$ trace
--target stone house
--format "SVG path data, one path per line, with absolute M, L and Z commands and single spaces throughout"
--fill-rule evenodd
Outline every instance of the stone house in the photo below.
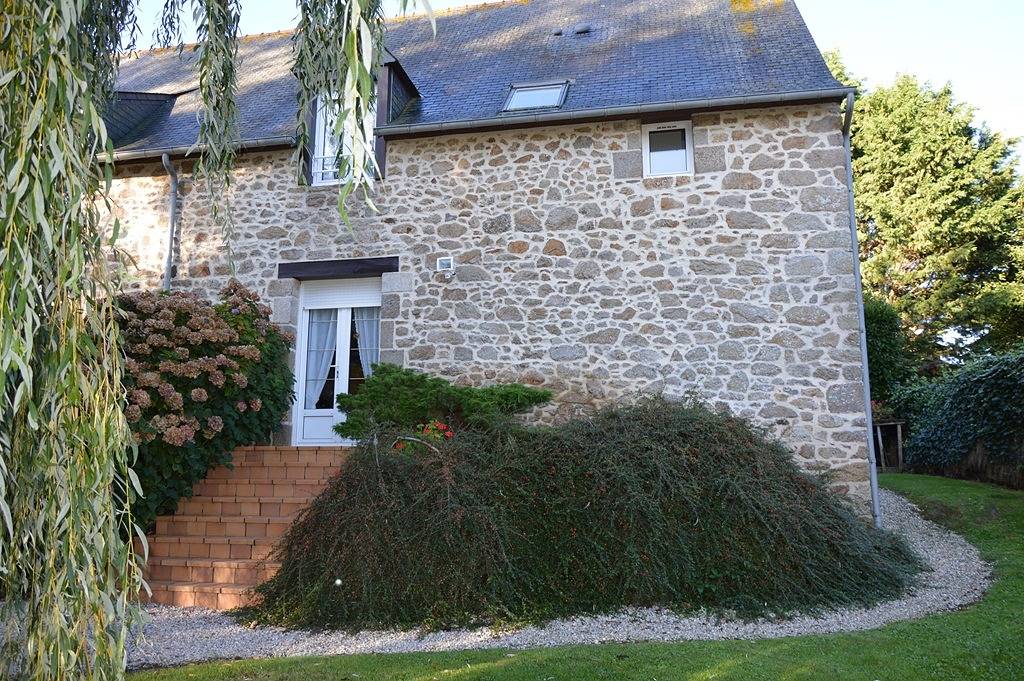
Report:
M 471 384 L 516 381 L 553 389 L 557 417 L 642 393 L 695 394 L 770 427 L 811 471 L 831 471 L 836 485 L 862 503 L 870 495 L 863 356 L 842 102 L 850 92 L 832 78 L 792 0 L 571 0 L 510 0 L 439 14 L 435 34 L 422 16 L 392 21 L 378 81 L 376 154 L 382 175 L 374 187 L 375 212 L 358 199 L 351 202 L 351 229 L 339 217 L 330 120 L 313 111 L 317 133 L 309 150 L 295 150 L 295 94 L 289 33 L 245 37 L 239 66 L 240 152 L 228 198 L 234 228 L 227 235 L 211 224 L 209 198 L 191 173 L 199 107 L 193 53 L 161 49 L 124 59 L 108 123 L 118 151 L 113 196 L 124 234 L 120 245 L 135 258 L 130 286 L 159 287 L 170 248 L 173 287 L 213 296 L 232 273 L 271 303 L 276 321 L 296 332 L 296 407 L 279 434 L 281 444 L 322 446 L 334 442 L 334 394 L 357 389 L 375 361 L 393 362 Z M 173 239 L 168 228 L 171 201 L 179 209 Z M 180 179 L 173 195 L 167 166 Z

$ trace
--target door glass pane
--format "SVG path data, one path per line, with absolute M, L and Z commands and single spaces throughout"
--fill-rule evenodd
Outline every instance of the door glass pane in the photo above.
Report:
M 348 391 L 351 395 L 357 393 L 362 386 L 366 378 L 372 375 L 372 365 L 380 361 L 380 307 L 353 308 L 350 336 Z
M 663 175 L 687 172 L 685 129 L 654 131 L 649 133 L 649 156 L 650 174 L 655 175 Z
M 309 322 L 307 332 L 304 403 L 305 409 L 330 409 L 335 407 L 335 384 L 337 360 L 337 327 L 339 310 L 335 309 L 309 310 Z

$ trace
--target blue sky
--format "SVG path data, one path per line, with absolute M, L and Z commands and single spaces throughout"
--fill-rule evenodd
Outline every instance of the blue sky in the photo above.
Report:
M 1021 86 L 1024 69 L 1024 0 L 894 0 L 796 0 L 821 50 L 839 48 L 849 68 L 871 86 L 889 84 L 898 73 L 910 73 L 938 85 L 950 81 L 958 97 L 978 108 L 978 118 L 1007 135 L 1024 138 L 1024 90 Z M 296 7 L 286 0 L 242 0 L 243 12 L 241 29 L 244 34 L 270 32 L 295 26 Z M 140 45 L 148 45 L 163 0 L 141 0 Z M 480 0 L 430 0 L 435 10 L 476 3 Z M 398 0 L 387 0 L 395 8 Z

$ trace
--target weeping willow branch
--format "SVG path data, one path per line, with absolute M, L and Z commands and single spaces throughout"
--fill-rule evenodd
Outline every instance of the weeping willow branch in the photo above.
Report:
M 5 0 L 0 22 L 0 239 L 0 678 L 45 679 L 123 679 L 126 635 L 132 612 L 129 602 L 142 585 L 134 556 L 120 531 L 133 527 L 128 507 L 139 486 L 129 466 L 132 440 L 123 412 L 122 357 L 114 307 L 117 273 L 108 271 L 107 254 L 118 234 L 116 220 L 109 236 L 100 215 L 111 213 L 107 195 L 113 174 L 113 151 L 100 115 L 114 91 L 118 54 L 135 36 L 136 0 Z M 301 22 L 295 37 L 300 142 L 310 137 L 305 113 L 319 97 L 339 115 L 335 133 L 349 141 L 340 146 L 338 162 L 345 180 L 339 191 L 339 209 L 347 221 L 346 198 L 361 188 L 368 201 L 374 175 L 372 141 L 375 69 L 381 60 L 384 23 L 380 0 L 300 0 Z M 231 242 L 230 210 L 225 208 L 237 147 L 236 68 L 240 0 L 166 0 L 156 37 L 165 44 L 181 41 L 181 15 L 188 3 L 199 28 L 199 84 L 205 110 L 196 146 L 201 150 L 197 172 L 206 179 L 216 221 L 224 227 L 228 248 Z M 401 0 L 403 10 L 415 0 Z
M 309 113 L 319 106 L 336 121 L 333 133 L 343 142 L 337 146 L 336 165 L 342 178 L 338 198 L 338 211 L 348 223 L 347 198 L 360 189 L 366 202 L 373 208 L 371 193 L 377 170 L 373 147 L 375 73 L 382 59 L 385 24 L 382 0 L 299 0 L 300 21 L 293 38 L 295 58 L 292 71 L 300 85 L 297 101 L 297 164 L 301 164 L 301 154 L 310 141 Z M 217 198 L 211 205 L 214 221 L 223 228 L 231 266 L 232 221 L 228 193 L 237 147 L 236 63 L 240 12 L 238 0 L 165 0 L 155 39 L 164 47 L 177 43 L 181 48 L 181 14 L 186 4 L 191 6 L 198 33 L 199 90 L 205 108 L 196 145 L 201 151 L 196 171 L 205 179 L 209 196 Z M 417 0 L 399 0 L 402 12 L 417 4 Z M 428 0 L 419 0 L 429 15 L 433 21 Z
M 180 54 L 182 47 L 182 36 L 181 17 L 185 0 L 165 0 L 162 9 L 158 24 L 154 32 L 154 44 L 164 47 L 177 46 Z
M 297 115 L 297 163 L 301 165 L 303 149 L 308 148 L 311 133 L 309 113 L 319 107 L 330 117 L 336 115 L 333 133 L 343 142 L 337 146 L 336 159 L 339 176 L 343 178 L 338 197 L 338 210 L 344 220 L 349 223 L 346 201 L 356 190 L 361 190 L 366 201 L 373 207 L 370 195 L 377 169 L 373 148 L 374 109 L 376 96 L 374 75 L 382 60 L 385 21 L 381 0 L 299 0 L 300 22 L 293 39 L 295 59 L 292 71 L 299 84 Z M 416 4 L 416 0 L 401 0 L 400 9 L 404 11 Z M 433 20 L 427 0 L 419 0 Z
M 134 0 L 104 0 L 55 3 L 50 0 L 22 0 L 6 7 L 0 22 L 0 135 L 5 142 L 0 149 L 0 511 L 0 677 L 36 679 L 122 679 L 125 641 L 131 611 L 129 600 L 141 585 L 132 551 L 120 532 L 131 525 L 127 501 L 131 498 L 130 433 L 123 415 L 122 362 L 112 296 L 117 277 L 107 271 L 105 231 L 99 218 L 112 172 L 112 153 L 100 114 L 112 91 L 122 34 L 134 32 Z
M 233 228 L 228 191 L 231 181 L 231 172 L 234 167 L 238 138 L 237 132 L 236 71 L 238 30 L 240 13 L 239 0 L 193 0 L 194 15 L 198 29 L 199 57 L 199 89 L 204 108 L 197 143 L 203 149 L 195 172 L 206 181 L 208 196 L 217 198 L 212 203 L 212 216 L 215 223 L 221 225 L 231 273 L 236 273 L 232 254 Z

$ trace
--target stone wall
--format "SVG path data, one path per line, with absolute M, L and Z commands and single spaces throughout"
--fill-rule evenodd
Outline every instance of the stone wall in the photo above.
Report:
M 837 485 L 857 498 L 866 499 L 868 478 L 857 317 L 840 120 L 835 106 L 822 104 L 694 115 L 695 176 L 642 179 L 639 120 L 391 141 L 388 148 L 387 177 L 376 189 L 377 214 L 352 202 L 353 227 L 344 226 L 335 208 L 336 188 L 299 187 L 289 151 L 241 155 L 230 197 L 234 226 L 228 241 L 211 223 L 203 188 L 183 171 L 181 237 L 175 286 L 212 295 L 229 275 L 228 245 L 240 279 L 270 300 L 278 323 L 296 324 L 298 282 L 275 279 L 280 262 L 399 255 L 401 272 L 383 277 L 382 358 L 470 383 L 518 381 L 554 389 L 560 416 L 640 393 L 696 394 L 766 425 L 791 445 L 806 469 L 833 471 Z M 132 286 L 152 286 L 159 281 L 166 239 L 167 179 L 157 163 L 121 167 L 114 192 L 127 234 L 121 244 L 139 259 Z M 437 256 L 452 255 L 457 263 L 454 278 L 434 272 Z

